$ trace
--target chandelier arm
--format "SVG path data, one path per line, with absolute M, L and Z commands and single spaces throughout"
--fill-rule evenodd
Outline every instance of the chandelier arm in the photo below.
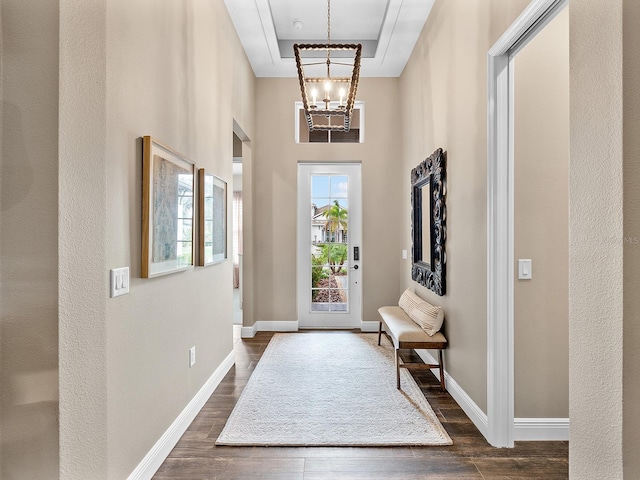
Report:
M 296 44 L 300 50 L 328 50 L 326 49 L 335 50 L 356 50 L 359 44 Z
M 327 80 L 326 79 L 325 77 L 305 77 L 305 82 L 308 83 L 323 83 Z M 344 83 L 351 83 L 352 81 L 352 77 L 343 77 L 345 78 L 339 77 L 335 77 L 331 79 L 332 82 L 337 84 Z
M 352 63 L 348 63 L 336 62 L 332 62 L 333 65 L 337 65 L 353 67 L 355 65 Z

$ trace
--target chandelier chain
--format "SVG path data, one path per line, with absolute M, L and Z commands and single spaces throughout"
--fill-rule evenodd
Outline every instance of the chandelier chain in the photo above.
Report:
M 327 12 L 327 43 L 330 44 L 331 32 L 331 27 L 330 8 L 330 0 L 327 0 L 327 7 L 328 5 Z
M 349 131 L 359 78 L 362 52 L 362 44 L 344 44 L 339 42 L 333 46 L 331 42 L 331 0 L 327 0 L 327 44 L 293 44 L 300 87 L 306 120 L 310 131 Z M 349 77 L 345 76 L 335 78 L 331 78 L 331 50 L 339 51 L 338 57 L 340 61 L 336 65 L 352 67 Z M 311 73 L 316 73 L 315 69 L 322 64 L 315 55 L 307 52 L 319 52 L 326 51 L 326 76 L 308 76 L 305 67 L 310 67 Z M 345 52 L 351 52 L 353 56 L 353 66 L 349 65 L 348 60 L 342 61 L 342 56 L 349 57 Z M 324 84 L 324 94 L 319 92 L 319 84 Z M 303 58 L 304 54 L 309 54 L 310 58 Z M 331 90 L 334 90 L 332 103 Z
M 331 33 L 330 35 L 331 30 L 330 7 L 330 0 L 327 0 L 327 45 L 330 45 L 331 41 Z M 330 49 L 327 49 L 327 77 L 329 80 L 330 76 Z

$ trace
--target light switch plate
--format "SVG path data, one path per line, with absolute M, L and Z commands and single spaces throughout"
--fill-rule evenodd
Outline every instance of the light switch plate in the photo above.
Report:
M 129 293 L 129 267 L 125 267 L 121 268 L 113 269 L 110 272 L 111 298 Z
M 403 249 L 402 252 L 402 259 L 407 259 L 408 257 L 408 251 L 405 249 Z
M 190 368 L 194 366 L 196 361 L 196 356 L 195 346 L 194 346 L 190 348 L 189 353 L 189 366 Z
M 523 280 L 528 280 L 532 279 L 532 263 L 531 259 L 518 259 L 518 279 Z

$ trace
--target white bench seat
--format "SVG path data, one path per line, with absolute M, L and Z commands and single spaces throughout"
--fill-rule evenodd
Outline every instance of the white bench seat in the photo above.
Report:
M 400 306 L 385 306 L 378 309 L 380 317 L 378 337 L 378 346 L 380 344 L 383 328 L 392 341 L 395 349 L 395 360 L 396 366 L 397 388 L 400 389 L 400 368 L 423 369 L 439 368 L 441 389 L 446 392 L 444 377 L 443 362 L 443 349 L 447 348 L 448 343 L 444 335 L 440 331 L 430 336 L 406 314 Z M 399 349 L 433 349 L 438 350 L 438 364 L 412 363 L 404 363 L 399 356 Z

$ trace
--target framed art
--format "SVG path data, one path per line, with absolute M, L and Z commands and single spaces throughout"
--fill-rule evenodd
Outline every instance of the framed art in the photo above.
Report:
M 227 183 L 218 177 L 207 172 L 203 169 L 199 169 L 198 176 L 199 245 L 198 266 L 205 266 L 221 262 L 227 258 L 227 223 L 226 219 L 227 205 Z
M 181 271 L 194 266 L 194 205 L 195 165 L 179 153 L 146 135 L 143 139 L 143 181 L 142 224 L 142 260 L 141 277 L 149 278 Z

